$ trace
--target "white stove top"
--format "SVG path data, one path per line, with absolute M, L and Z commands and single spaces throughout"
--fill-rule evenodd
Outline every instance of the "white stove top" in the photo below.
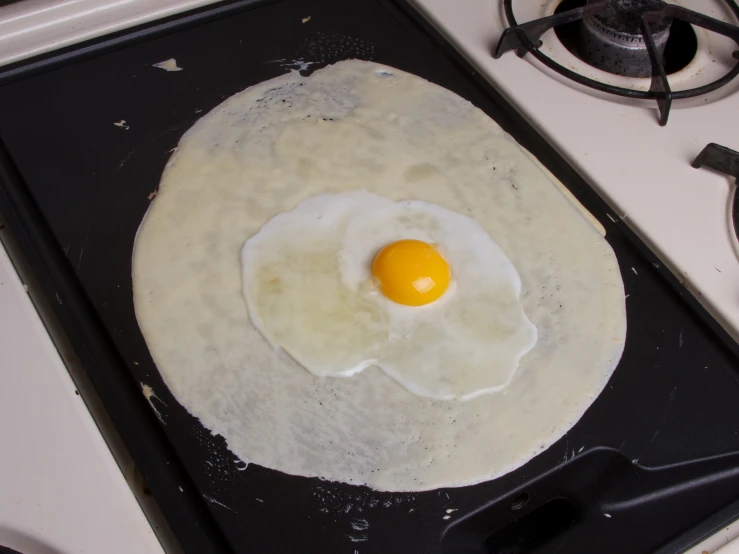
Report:
M 0 544 L 24 554 L 163 554 L 161 546 L 109 450 L 86 406 L 37 313 L 26 290 L 0 242 L 0 375 L 3 383 L 0 387 L 0 511 Z M 0 238 L 5 238 L 0 220 Z
M 732 179 L 704 169 L 694 170 L 689 164 L 708 143 L 714 142 L 739 151 L 739 134 L 736 127 L 739 109 L 739 78 L 708 96 L 682 101 L 674 101 L 667 126 L 658 125 L 656 103 L 611 96 L 576 84 L 550 71 L 530 55 L 521 60 L 512 51 L 495 60 L 491 54 L 503 30 L 508 27 L 501 0 L 464 0 L 463 5 L 445 0 L 414 0 L 418 9 L 472 62 L 612 206 L 612 217 L 624 219 L 734 337 L 739 340 L 739 247 L 730 226 L 729 216 L 734 185 Z M 688 66 L 668 79 L 675 90 L 701 85 L 728 71 L 735 63 L 730 53 L 738 48 L 731 40 L 696 28 L 700 53 Z M 543 36 L 542 50 L 565 66 L 604 82 L 646 90 L 650 80 L 619 77 L 590 67 L 564 48 L 552 29 Z M 513 0 L 514 12 L 519 23 L 551 15 L 560 1 Z M 739 25 L 721 0 L 681 0 L 681 5 Z

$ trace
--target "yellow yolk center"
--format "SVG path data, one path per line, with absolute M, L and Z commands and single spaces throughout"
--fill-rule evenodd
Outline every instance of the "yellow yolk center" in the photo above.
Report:
M 417 240 L 401 240 L 387 245 L 379 251 L 372 264 L 371 271 L 382 293 L 391 300 L 400 304 L 411 306 L 421 306 L 437 300 L 448 288 L 451 278 L 450 266 L 433 245 Z

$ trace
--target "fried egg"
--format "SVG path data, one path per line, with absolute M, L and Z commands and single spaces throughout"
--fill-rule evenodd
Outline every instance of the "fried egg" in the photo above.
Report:
M 301 202 L 294 210 L 275 216 L 246 242 L 242 251 L 243 289 L 252 322 L 273 346 L 281 348 L 315 376 L 351 377 L 373 364 L 414 394 L 445 400 L 465 400 L 504 388 L 511 379 L 521 358 L 536 343 L 536 329 L 527 318 L 519 300 L 521 285 L 517 272 L 502 250 L 475 220 L 427 201 L 395 201 L 364 191 L 353 191 L 334 195 L 319 195 Z

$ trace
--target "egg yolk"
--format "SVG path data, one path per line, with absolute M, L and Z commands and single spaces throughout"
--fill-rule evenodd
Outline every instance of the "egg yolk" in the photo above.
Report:
M 378 253 L 372 263 L 371 272 L 382 293 L 391 300 L 400 304 L 411 306 L 421 306 L 437 300 L 448 288 L 451 278 L 451 271 L 449 265 L 434 246 L 418 240 L 402 240 L 385 245 Z

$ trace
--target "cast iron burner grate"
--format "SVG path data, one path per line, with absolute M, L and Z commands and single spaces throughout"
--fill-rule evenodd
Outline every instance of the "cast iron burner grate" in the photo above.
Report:
M 709 143 L 701 152 L 691 164 L 695 168 L 706 167 L 713 170 L 735 178 L 735 184 L 731 212 L 731 218 L 735 235 L 739 240 L 739 153 L 728 148 L 714 143 Z
M 661 54 L 656 44 L 652 29 L 660 29 L 671 20 L 679 20 L 731 38 L 739 45 L 739 27 L 724 22 L 685 8 L 658 0 L 649 3 L 650 7 L 641 13 L 640 28 L 651 61 L 651 85 L 648 91 L 633 90 L 604 83 L 586 77 L 559 64 L 541 52 L 541 36 L 550 29 L 580 20 L 588 16 L 594 16 L 614 7 L 618 0 L 607 0 L 589 1 L 586 5 L 518 25 L 513 13 L 512 0 L 503 0 L 506 17 L 510 26 L 503 32 L 494 54 L 495 59 L 514 49 L 520 58 L 530 52 L 539 61 L 554 71 L 578 83 L 603 92 L 630 98 L 656 100 L 659 111 L 659 123 L 664 126 L 667 122 L 672 101 L 703 95 L 724 86 L 739 74 L 739 62 L 721 78 L 700 87 L 678 91 L 671 91 Z M 733 13 L 739 18 L 739 7 L 734 0 L 723 0 Z M 739 60 L 739 49 L 732 54 L 734 59 Z

